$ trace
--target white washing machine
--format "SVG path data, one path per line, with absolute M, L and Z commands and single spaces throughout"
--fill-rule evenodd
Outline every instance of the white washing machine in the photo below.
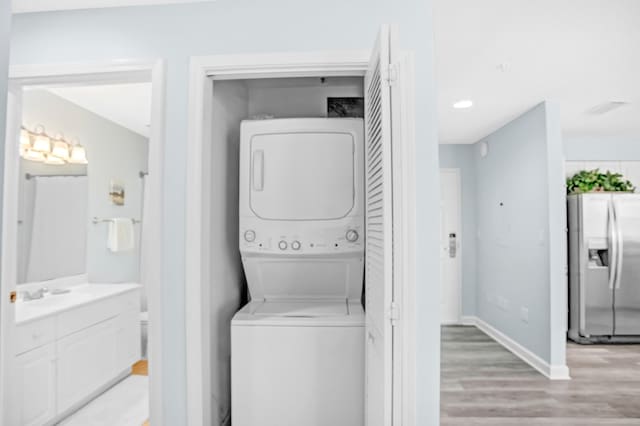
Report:
M 363 121 L 359 119 L 310 118 L 245 121 L 241 124 L 240 166 L 240 248 L 251 300 L 232 319 L 232 422 L 234 426 L 362 426 L 364 422 L 364 312 L 361 304 L 364 254 L 364 216 Z

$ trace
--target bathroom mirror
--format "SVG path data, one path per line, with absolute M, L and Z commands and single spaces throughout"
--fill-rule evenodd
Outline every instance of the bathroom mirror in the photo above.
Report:
M 85 166 L 61 167 L 20 159 L 18 243 L 18 283 L 41 282 L 70 276 L 81 275 L 86 272 L 87 213 L 88 201 L 88 181 Z
M 76 276 L 84 282 L 105 283 L 140 282 L 140 252 L 145 179 L 147 167 L 148 137 L 148 118 L 139 119 L 140 128 L 134 128 L 126 120 L 133 120 L 133 109 L 128 112 L 122 109 L 108 108 L 110 98 L 122 104 L 122 92 L 115 86 L 34 88 L 23 92 L 22 127 L 20 147 L 19 202 L 18 211 L 17 284 L 44 283 Z M 114 181 L 121 188 L 118 202 L 114 202 Z M 112 115 L 116 110 L 121 116 Z

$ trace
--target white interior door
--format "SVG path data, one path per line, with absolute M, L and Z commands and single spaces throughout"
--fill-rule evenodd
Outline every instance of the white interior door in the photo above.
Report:
M 366 272 L 365 276 L 366 298 L 366 426 L 388 426 L 392 424 L 393 385 L 393 330 L 392 326 L 393 276 L 393 238 L 392 159 L 391 151 L 392 127 L 390 71 L 391 67 L 391 36 L 389 27 L 383 26 L 379 34 L 365 77 L 365 107 L 366 215 Z
M 18 201 L 17 191 L 18 185 L 19 155 L 19 135 L 21 119 L 21 88 L 10 84 L 8 98 L 5 143 L 3 203 L 2 208 L 2 250 L 0 258 L 0 397 L 0 424 L 15 424 L 19 412 L 15 409 L 18 405 L 16 401 L 17 396 L 13 390 L 13 385 L 16 379 L 14 333 L 15 335 L 15 306 L 14 301 L 17 278 L 17 247 L 8 243 L 17 241 Z
M 441 179 L 441 225 L 440 229 L 441 235 L 441 324 L 456 324 L 460 322 L 461 312 L 461 267 L 460 263 L 461 209 L 461 189 L 459 169 L 441 169 L 440 175 Z

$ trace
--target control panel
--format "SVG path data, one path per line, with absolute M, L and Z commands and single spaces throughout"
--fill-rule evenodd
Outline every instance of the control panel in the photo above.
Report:
M 354 223 L 346 223 L 341 226 L 335 225 L 326 226 L 294 225 L 290 223 L 284 223 L 279 226 L 275 224 L 267 226 L 263 222 L 252 228 L 250 223 L 244 223 L 244 227 L 240 229 L 240 251 L 245 252 L 278 254 L 327 254 L 331 253 L 360 251 L 364 250 L 364 234 L 362 225 Z

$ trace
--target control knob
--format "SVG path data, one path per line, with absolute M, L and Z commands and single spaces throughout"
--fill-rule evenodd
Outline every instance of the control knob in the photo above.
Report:
M 348 230 L 346 234 L 346 237 L 347 241 L 352 242 L 352 243 L 357 241 L 359 237 L 359 235 L 357 231 L 355 230 Z
M 286 250 L 288 246 L 287 242 L 283 240 L 282 240 L 278 243 L 278 247 L 281 249 L 279 250 Z
M 296 240 L 291 243 L 291 246 L 293 250 L 300 250 L 301 246 L 301 244 L 300 242 Z
M 244 237 L 245 241 L 250 242 L 256 241 L 255 240 L 256 236 L 255 231 L 251 230 L 247 230 L 246 232 L 245 230 Z

